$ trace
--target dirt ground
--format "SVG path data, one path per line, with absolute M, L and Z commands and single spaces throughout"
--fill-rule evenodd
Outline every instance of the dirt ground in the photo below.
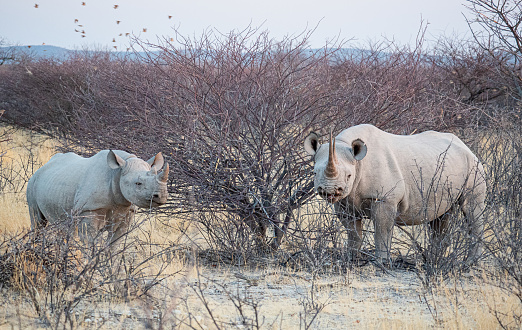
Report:
M 132 299 L 128 302 L 105 295 L 81 303 L 74 311 L 74 326 L 79 328 L 124 329 L 150 328 L 213 329 L 250 329 L 254 328 L 271 329 L 345 329 L 349 328 L 378 329 L 415 329 L 438 328 L 489 329 L 500 328 L 492 310 L 508 311 L 518 306 L 515 300 L 493 286 L 484 284 L 479 275 L 470 274 L 457 280 L 447 280 L 434 285 L 431 292 L 424 289 L 417 275 L 410 271 L 395 270 L 385 274 L 370 265 L 340 276 L 318 276 L 314 279 L 310 273 L 297 273 L 278 269 L 243 272 L 237 269 L 198 267 L 189 267 L 163 282 L 153 293 L 154 299 Z M 25 295 L 3 288 L 0 301 L 5 308 L 0 309 L 0 328 L 39 328 L 45 326 L 37 315 L 33 302 Z

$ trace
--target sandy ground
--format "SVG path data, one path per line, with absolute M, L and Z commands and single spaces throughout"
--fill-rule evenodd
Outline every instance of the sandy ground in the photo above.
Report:
M 509 310 L 520 304 L 494 287 L 485 285 L 477 276 L 469 275 L 457 280 L 447 280 L 436 285 L 432 294 L 422 288 L 421 282 L 415 273 L 406 271 L 392 271 L 388 274 L 379 274 L 371 265 L 342 276 L 318 276 L 313 280 L 310 273 L 294 273 L 278 269 L 241 272 L 237 269 L 209 268 L 201 267 L 183 271 L 172 278 L 165 281 L 154 291 L 155 301 L 144 299 L 133 299 L 126 302 L 105 295 L 82 302 L 74 311 L 74 326 L 79 328 L 128 329 L 142 328 L 249 329 L 258 327 L 265 329 L 336 329 L 358 328 L 371 329 L 415 329 L 438 328 L 489 329 L 500 328 L 491 310 L 493 306 L 498 310 Z M 3 288 L 0 301 L 4 307 L 0 312 L 0 328 L 39 327 L 45 326 L 37 316 L 34 306 L 28 296 Z

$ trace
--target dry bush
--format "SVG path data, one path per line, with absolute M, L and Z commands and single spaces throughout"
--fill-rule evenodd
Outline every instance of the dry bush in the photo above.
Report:
M 153 288 L 181 269 L 173 270 L 168 266 L 178 259 L 178 247 L 166 246 L 153 246 L 142 241 L 132 234 L 144 224 L 138 222 L 117 242 L 111 245 L 106 232 L 100 232 L 91 243 L 85 243 L 78 239 L 75 227 L 75 219 L 63 222 L 51 224 L 46 227 L 13 237 L 4 235 L 0 244 L 0 286 L 13 288 L 27 295 L 41 323 L 54 328 L 63 327 L 73 327 L 75 313 L 82 304 L 103 299 L 119 300 L 139 299 L 149 299 Z

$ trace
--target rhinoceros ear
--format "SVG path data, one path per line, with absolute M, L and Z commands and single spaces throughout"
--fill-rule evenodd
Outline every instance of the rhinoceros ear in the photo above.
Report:
M 150 165 L 151 165 L 151 168 L 155 170 L 156 173 L 163 167 L 164 163 L 164 159 L 161 152 L 160 152 L 146 162 Z
M 361 140 L 357 139 L 352 142 L 352 152 L 355 159 L 355 160 L 359 161 L 363 159 L 366 156 L 367 152 L 367 147 L 365 143 Z
M 116 154 L 111 150 L 110 150 L 107 156 L 107 163 L 110 168 L 113 169 L 121 168 L 125 166 L 126 162 L 126 161 Z
M 305 138 L 304 145 L 305 151 L 310 155 L 314 156 L 319 147 L 319 139 L 318 135 L 314 132 L 312 132 Z

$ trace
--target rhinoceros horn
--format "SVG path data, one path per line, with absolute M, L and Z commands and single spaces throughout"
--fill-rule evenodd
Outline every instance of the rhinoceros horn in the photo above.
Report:
M 161 182 L 166 182 L 168 179 L 169 167 L 168 163 L 165 163 L 165 164 L 162 171 L 158 174 L 158 180 Z
M 332 138 L 332 130 L 330 130 L 329 151 L 329 156 L 327 165 L 325 171 L 325 176 L 331 178 L 335 177 L 339 174 L 338 173 L 336 166 L 337 162 L 337 159 L 335 151 L 335 139 Z

